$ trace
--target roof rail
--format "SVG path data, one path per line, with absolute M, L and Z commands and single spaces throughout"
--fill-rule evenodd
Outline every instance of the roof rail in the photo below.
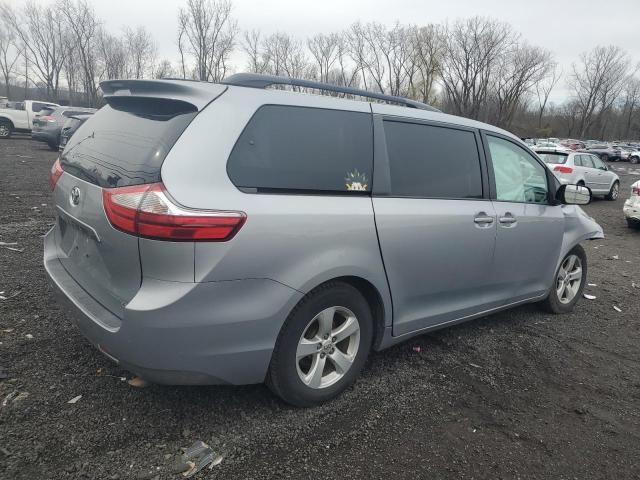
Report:
M 349 87 L 339 86 L 316 81 L 271 75 L 248 73 L 239 73 L 233 75 L 222 81 L 220 83 L 228 85 L 255 88 L 263 89 L 273 85 L 287 85 L 314 89 L 347 94 L 357 96 L 365 97 L 399 104 L 413 108 L 438 112 L 439 110 L 429 105 L 416 101 L 402 97 L 382 94 Z

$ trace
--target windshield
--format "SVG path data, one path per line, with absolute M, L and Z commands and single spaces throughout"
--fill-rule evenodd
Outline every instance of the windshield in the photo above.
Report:
M 567 160 L 568 155 L 560 153 L 550 152 L 549 153 L 543 152 L 538 152 L 538 156 L 547 164 L 565 164 Z

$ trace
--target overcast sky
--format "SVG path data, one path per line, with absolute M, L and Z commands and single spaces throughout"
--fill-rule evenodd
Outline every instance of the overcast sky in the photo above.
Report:
M 640 0 L 530 0 L 269 0 L 233 0 L 234 16 L 242 30 L 258 29 L 268 34 L 278 31 L 290 33 L 301 39 L 318 32 L 338 31 L 357 21 L 363 22 L 376 21 L 391 25 L 396 21 L 415 24 L 441 23 L 475 15 L 490 16 L 509 23 L 531 43 L 550 49 L 566 73 L 580 53 L 597 45 L 615 44 L 625 49 L 636 63 L 640 61 Z M 125 26 L 145 25 L 151 32 L 157 42 L 160 58 L 177 59 L 176 34 L 177 12 L 186 0 L 90 0 L 99 16 L 113 34 Z M 236 57 L 236 70 L 241 71 L 244 67 L 242 58 Z M 19 6 L 25 0 L 8 0 L 14 5 Z M 556 95 L 563 95 L 559 90 Z M 44 3 L 48 0 L 37 0 Z

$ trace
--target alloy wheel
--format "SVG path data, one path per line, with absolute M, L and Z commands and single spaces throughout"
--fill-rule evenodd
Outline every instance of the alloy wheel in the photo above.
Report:
M 612 200 L 616 200 L 618 198 L 619 190 L 619 185 L 616 183 L 615 182 L 611 189 L 610 196 L 610 197 Z
M 566 257 L 559 270 L 556 283 L 556 289 L 558 300 L 563 304 L 569 304 L 575 297 L 578 292 L 579 292 L 582 281 L 582 263 L 580 259 L 577 255 L 572 254 Z
M 8 137 L 10 132 L 9 127 L 5 124 L 0 124 L 0 136 L 1 138 Z
M 306 386 L 316 389 L 321 389 L 331 386 L 340 380 L 352 366 L 357 354 L 360 343 L 360 326 L 358 320 L 353 312 L 345 307 L 339 306 L 334 306 L 325 309 L 316 315 L 307 325 L 298 343 L 296 354 L 296 367 L 300 379 Z

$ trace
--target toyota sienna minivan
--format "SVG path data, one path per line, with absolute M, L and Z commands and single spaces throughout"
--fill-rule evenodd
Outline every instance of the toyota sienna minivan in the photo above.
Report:
M 50 180 L 58 220 L 45 238 L 44 263 L 53 284 L 83 334 L 105 355 L 148 381 L 165 384 L 246 384 L 264 382 L 287 403 L 308 407 L 335 397 L 355 380 L 372 350 L 380 350 L 419 334 L 529 302 L 540 302 L 556 314 L 573 310 L 585 285 L 588 263 L 580 242 L 604 236 L 601 228 L 578 205 L 591 201 L 588 187 L 561 184 L 550 170 L 518 138 L 493 126 L 446 114 L 407 99 L 307 81 L 241 73 L 220 84 L 177 80 L 106 81 L 100 84 L 107 104 L 77 130 L 52 168 Z M 329 93 L 324 95 L 300 93 L 301 88 Z

